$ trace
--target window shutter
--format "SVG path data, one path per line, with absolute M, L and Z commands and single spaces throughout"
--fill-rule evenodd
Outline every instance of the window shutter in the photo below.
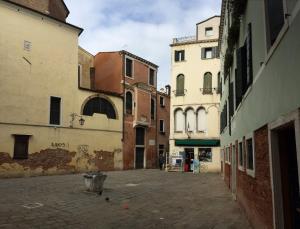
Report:
M 247 88 L 252 84 L 253 78 L 253 71 L 252 54 L 252 27 L 250 22 L 248 25 L 248 34 L 246 42 L 247 50 Z
M 213 47 L 212 50 L 212 58 L 216 58 L 217 56 L 217 47 Z
M 182 52 L 182 61 L 186 60 L 185 59 L 185 51 L 184 50 L 180 51 Z
M 234 113 L 234 106 L 233 101 L 234 103 L 234 96 L 233 83 L 231 82 L 229 86 L 229 117 L 232 117 Z
M 236 53 L 237 65 L 237 78 L 240 82 L 241 80 L 241 95 L 240 93 L 239 95 L 240 91 L 237 92 L 237 95 L 241 97 L 243 96 L 247 89 L 247 57 L 246 48 L 247 47 L 243 46 L 242 47 L 238 49 Z M 240 83 L 239 81 L 238 83 Z
M 219 58 L 220 56 L 220 51 L 218 46 L 214 47 L 216 48 L 216 58 Z
M 205 59 L 205 48 L 201 48 L 201 59 Z
M 174 56 L 175 61 L 179 61 L 179 52 L 177 51 L 175 51 Z

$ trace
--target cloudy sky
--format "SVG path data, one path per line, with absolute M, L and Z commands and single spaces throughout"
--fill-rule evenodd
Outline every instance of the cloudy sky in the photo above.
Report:
M 79 40 L 79 44 L 84 48 L 93 54 L 103 51 L 118 51 L 123 49 L 159 65 L 158 78 L 158 87 L 160 88 L 169 83 L 170 77 L 170 62 L 171 56 L 169 44 L 172 42 L 172 38 L 195 35 L 196 29 L 195 24 L 209 17 L 220 14 L 221 0 L 87 0 L 83 1 L 75 0 L 64 0 L 70 11 L 70 14 L 67 21 L 85 29 Z

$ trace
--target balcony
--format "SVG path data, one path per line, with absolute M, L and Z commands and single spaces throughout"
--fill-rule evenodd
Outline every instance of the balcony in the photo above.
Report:
M 191 42 L 195 42 L 196 40 L 196 36 L 184 36 L 186 37 L 174 38 L 173 39 L 173 44 L 186 43 Z
M 203 94 L 213 94 L 213 90 L 214 91 L 218 94 L 220 94 L 221 90 L 220 87 L 216 87 L 218 88 L 200 88 L 200 90 L 202 93 Z

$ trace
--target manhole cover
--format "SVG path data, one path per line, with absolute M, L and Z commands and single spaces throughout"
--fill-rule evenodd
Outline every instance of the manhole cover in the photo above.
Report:
M 42 204 L 37 202 L 35 203 L 30 203 L 23 205 L 22 206 L 28 209 L 32 209 L 41 207 L 44 205 Z

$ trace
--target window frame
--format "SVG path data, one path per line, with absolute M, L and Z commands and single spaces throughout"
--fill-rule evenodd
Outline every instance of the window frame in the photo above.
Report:
M 162 119 L 160 119 L 159 122 L 159 132 L 162 134 L 166 133 L 165 132 L 165 121 Z M 162 127 L 162 129 L 160 128 Z M 162 126 L 161 125 L 162 123 Z
M 207 126 L 207 112 L 205 108 L 204 107 L 200 107 L 197 109 L 196 116 L 196 128 L 198 133 L 206 133 L 208 129 Z M 204 122 L 205 120 L 205 128 L 202 130 L 200 130 L 199 115 L 201 110 L 203 110 L 205 115 L 204 118 L 205 118 Z
M 181 50 L 174 50 L 174 62 L 181 62 L 185 61 L 185 50 L 183 49 Z M 178 52 L 178 60 L 176 60 L 176 55 Z
M 134 109 L 134 101 L 133 92 L 129 90 L 128 89 L 125 93 L 125 114 L 128 115 L 133 115 Z M 131 113 L 128 113 L 127 110 L 127 93 L 130 93 L 131 95 Z
M 245 153 L 244 148 L 245 148 L 244 145 L 243 138 L 242 138 L 238 140 L 238 169 L 241 171 L 245 171 L 245 155 L 244 151 Z M 240 143 L 242 147 L 241 151 L 242 149 L 241 155 L 242 153 L 242 165 L 240 165 Z
M 156 120 L 156 102 L 155 98 L 151 97 L 150 100 L 150 116 L 151 120 Z M 152 100 L 154 102 L 153 105 L 153 117 L 152 114 Z
M 163 107 L 164 109 L 165 105 L 165 98 L 162 96 L 160 96 L 160 107 Z M 161 102 L 162 100 L 162 104 Z
M 184 96 L 185 94 L 185 75 L 181 73 L 177 75 L 176 78 L 176 90 L 175 95 L 178 96 Z M 178 79 L 181 75 L 183 78 L 182 92 L 181 90 L 179 90 L 178 89 Z M 180 93 L 178 92 L 179 91 L 180 91 Z
M 61 97 L 57 96 L 50 96 L 49 107 L 49 116 L 48 118 L 49 122 L 49 126 L 62 126 L 63 121 L 62 118 L 63 117 L 62 112 L 63 114 L 62 109 L 62 103 L 63 101 Z M 55 124 L 51 123 L 51 98 L 58 98 L 60 99 L 60 103 L 59 112 L 60 112 L 59 117 L 59 124 Z
M 225 163 L 229 165 L 231 165 L 231 160 L 229 159 L 231 159 L 230 155 L 231 153 L 230 146 L 226 146 L 225 149 Z
M 213 163 L 213 156 L 212 147 L 198 147 L 198 155 L 200 163 Z M 205 150 L 209 149 L 210 151 L 210 157 L 211 155 L 210 161 L 201 161 L 200 158 L 200 151 L 201 149 L 205 149 Z
M 205 47 L 204 50 L 204 59 L 213 59 L 213 47 Z M 211 57 L 207 57 L 207 54 L 209 48 L 211 51 Z
M 32 135 L 17 134 L 13 134 L 14 138 L 14 145 L 13 160 L 27 160 L 29 156 L 29 139 L 31 136 Z M 24 157 L 20 157 L 20 155 L 16 156 L 16 151 L 18 138 L 27 138 L 26 140 L 26 144 L 25 155 Z
M 252 133 L 248 134 L 245 138 L 245 144 L 244 144 L 246 152 L 245 157 L 245 162 L 246 174 L 254 178 L 255 178 L 255 168 L 256 170 L 255 161 L 255 146 L 254 133 Z M 248 166 L 248 146 L 247 141 L 249 140 L 252 139 L 252 146 L 253 162 L 253 169 L 249 169 Z
M 149 67 L 148 70 L 148 83 L 150 86 L 154 86 L 155 88 L 156 82 L 156 77 L 157 73 L 156 75 L 156 69 L 151 67 Z M 152 69 L 153 71 L 153 84 L 150 83 L 150 78 L 151 74 L 150 73 Z
M 125 70 L 124 74 L 125 72 L 125 77 L 129 78 L 130 79 L 134 79 L 134 58 L 127 56 L 125 56 Z M 127 73 L 127 62 L 126 64 L 127 59 L 131 60 L 132 62 L 132 70 L 131 68 L 132 71 L 131 72 L 132 76 L 128 76 Z
M 176 108 L 174 111 L 174 132 L 177 133 L 183 133 L 185 129 L 185 117 L 184 110 L 181 108 Z M 177 118 L 176 113 L 178 112 L 181 111 L 181 113 L 183 117 L 183 123 L 182 130 L 177 130 L 177 127 L 176 122 L 177 124 L 176 116 Z
M 205 27 L 205 37 L 210 37 L 214 36 L 213 30 L 214 32 L 213 27 Z M 209 30 L 211 33 L 209 36 L 207 33 Z

